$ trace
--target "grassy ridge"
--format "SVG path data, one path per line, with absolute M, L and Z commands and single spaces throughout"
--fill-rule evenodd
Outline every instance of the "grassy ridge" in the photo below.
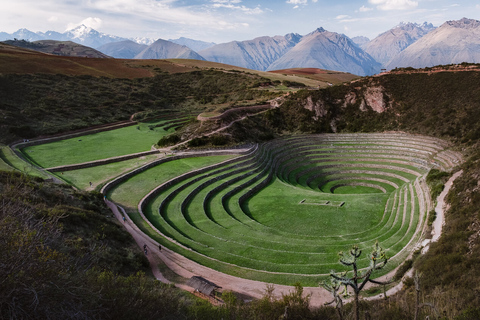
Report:
M 256 90 L 256 84 L 263 81 L 261 77 L 239 73 L 227 73 L 222 71 L 206 70 L 172 74 L 166 73 L 153 77 L 137 79 L 107 78 L 103 77 L 54 75 L 44 74 L 29 75 L 1 74 L 0 79 L 0 94 L 3 98 L 0 102 L 0 128 L 5 134 L 0 137 L 2 142 L 23 138 L 31 138 L 38 135 L 51 134 L 128 119 L 133 114 L 140 111 L 147 114 L 157 114 L 163 111 L 181 111 L 189 113 L 193 110 L 198 112 L 211 105 L 248 100 L 252 102 L 268 99 L 272 94 L 264 90 Z

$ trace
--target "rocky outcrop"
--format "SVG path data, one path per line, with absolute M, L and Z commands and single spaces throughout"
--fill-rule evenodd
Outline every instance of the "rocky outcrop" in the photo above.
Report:
M 384 88 L 380 86 L 375 86 L 377 87 L 368 87 L 365 92 L 364 94 L 364 98 L 367 105 L 372 109 L 378 113 L 381 113 L 385 111 L 387 104 L 384 98 Z
M 384 113 L 388 108 L 392 107 L 393 103 L 390 96 L 385 92 L 385 88 L 381 85 L 372 83 L 370 86 L 353 88 L 352 90 L 345 94 L 344 98 L 335 100 L 333 104 L 344 109 L 348 107 L 348 106 L 357 105 L 360 110 L 364 112 L 372 110 L 378 113 Z M 332 103 L 324 99 L 317 99 L 316 101 L 310 96 L 303 101 L 303 107 L 315 113 L 314 120 L 318 120 L 320 118 L 325 117 L 328 113 L 327 103 Z M 335 123 L 333 121 L 331 129 L 335 131 L 333 127 Z
M 325 116 L 327 114 L 327 110 L 325 104 L 323 100 L 318 100 L 318 101 L 314 103 L 311 97 L 308 97 L 304 105 L 305 108 L 315 113 L 315 115 L 314 119 L 317 120 L 321 117 Z

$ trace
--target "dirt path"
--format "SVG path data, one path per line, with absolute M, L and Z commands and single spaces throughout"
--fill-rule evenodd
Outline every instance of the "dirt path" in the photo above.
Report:
M 436 217 L 432 227 L 432 242 L 436 242 L 440 237 L 445 220 L 444 212 L 448 209 L 447 205 L 445 203 L 445 198 L 453 184 L 454 180 L 458 178 L 463 172 L 463 170 L 460 170 L 453 175 L 445 184 L 444 190 L 441 193 L 437 199 L 437 206 L 435 207 Z
M 437 241 L 441 235 L 442 227 L 445 222 L 445 211 L 449 209 L 445 203 L 445 198 L 452 186 L 454 181 L 464 172 L 461 170 L 452 175 L 446 183 L 444 189 L 438 197 L 437 200 L 437 205 L 435 209 L 436 214 L 436 218 L 433 224 L 432 234 L 433 236 L 430 242 L 426 243 L 426 250 L 421 252 L 423 253 L 428 249 L 429 243 Z M 400 291 L 403 287 L 403 282 L 399 282 L 397 285 L 391 288 L 386 292 L 388 296 L 392 295 Z M 381 299 L 385 296 L 383 294 L 379 294 L 379 295 L 366 298 L 368 300 Z M 386 281 L 386 276 L 390 275 L 392 279 L 394 274 L 393 271 L 387 275 L 380 278 L 379 281 Z M 413 274 L 414 269 L 410 269 L 406 274 L 406 276 L 411 277 Z
M 105 202 L 115 215 L 118 220 L 123 223 L 126 229 L 133 237 L 141 249 L 146 243 L 148 252 L 147 257 L 150 263 L 154 276 L 159 280 L 166 283 L 170 283 L 159 270 L 158 265 L 160 259 L 175 273 L 187 279 L 196 275 L 201 276 L 211 281 L 220 286 L 224 290 L 230 290 L 254 298 L 261 298 L 265 292 L 267 283 L 234 277 L 201 265 L 194 262 L 170 250 L 163 247 L 159 251 L 159 244 L 147 236 L 131 221 L 127 214 L 125 222 L 123 222 L 123 215 L 115 204 L 109 200 L 105 200 Z M 311 305 L 317 308 L 330 299 L 330 294 L 322 288 L 318 287 L 308 287 L 303 289 L 306 294 L 312 294 Z M 274 294 L 280 297 L 282 293 L 286 294 L 294 290 L 293 286 L 275 285 L 275 289 Z M 176 286 L 193 293 L 193 288 L 180 284 L 176 284 Z

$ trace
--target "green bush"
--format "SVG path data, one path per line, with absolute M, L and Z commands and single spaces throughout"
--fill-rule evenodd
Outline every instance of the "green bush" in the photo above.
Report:
M 306 85 L 304 83 L 292 81 L 286 80 L 283 81 L 283 85 L 284 85 L 288 87 L 301 88 L 306 87 Z
M 393 279 L 396 281 L 400 280 L 408 270 L 412 268 L 413 264 L 413 260 L 412 259 L 408 259 L 398 268 L 395 274 Z
M 160 147 L 164 147 L 174 145 L 180 142 L 181 140 L 180 136 L 179 136 L 175 134 L 170 134 L 172 135 L 165 136 L 160 139 L 157 144 Z
M 198 137 L 194 138 L 187 143 L 187 146 L 190 147 L 198 147 L 207 145 L 209 141 L 209 138 L 204 136 L 202 137 Z

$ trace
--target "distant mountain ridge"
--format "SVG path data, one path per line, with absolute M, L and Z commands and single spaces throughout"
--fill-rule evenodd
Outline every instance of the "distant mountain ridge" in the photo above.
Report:
M 433 25 L 426 22 L 422 24 L 410 23 L 402 23 L 397 26 L 381 34 L 374 39 L 363 46 L 364 50 L 380 63 L 384 65 L 388 64 L 390 60 L 416 41 L 435 29 Z
M 137 55 L 148 47 L 147 45 L 137 43 L 131 40 L 123 40 L 125 41 L 114 42 L 105 44 L 99 47 L 98 46 L 98 50 L 112 57 L 120 59 L 134 59 Z
M 31 41 L 50 39 L 62 41 L 71 41 L 95 48 L 109 56 L 127 59 L 149 59 L 182 58 L 213 61 L 263 71 L 291 68 L 317 68 L 348 72 L 359 75 L 369 75 L 379 72 L 381 68 L 392 69 L 399 67 L 413 67 L 420 68 L 442 64 L 448 64 L 465 62 L 474 63 L 480 62 L 480 21 L 464 18 L 457 21 L 448 21 L 436 29 L 431 23 L 401 23 L 370 41 L 365 37 L 357 37 L 351 39 L 344 35 L 319 28 L 313 32 L 304 36 L 293 33 L 282 36 L 264 36 L 249 40 L 216 44 L 185 38 L 170 40 L 142 38 L 129 39 L 104 34 L 82 25 L 63 33 L 52 31 L 44 32 L 32 32 L 26 29 L 21 29 L 11 34 L 0 32 L 0 41 L 13 38 Z
M 183 37 L 176 39 L 171 39 L 167 40 L 177 44 L 186 46 L 195 51 L 198 52 L 205 49 L 209 48 L 215 45 L 215 43 L 196 40 L 191 39 Z
M 480 21 L 471 19 L 464 18 L 456 21 L 447 21 L 439 27 L 421 38 L 394 57 L 387 66 L 388 69 L 393 69 L 397 67 L 407 67 L 422 68 L 445 64 L 455 64 L 464 62 L 475 63 L 480 63 Z
M 216 45 L 204 50 L 199 51 L 199 54 L 203 56 L 206 60 L 228 64 L 256 70 L 264 71 L 272 64 L 297 44 L 302 38 L 300 35 L 291 33 L 284 36 L 278 36 L 270 37 L 266 36 L 256 38 L 252 40 L 242 41 L 235 41 Z
M 41 40 L 72 41 L 95 49 L 105 44 L 115 42 L 124 41 L 128 39 L 99 32 L 82 24 L 82 25 L 76 27 L 63 33 L 55 32 L 57 31 L 37 32 L 33 32 L 24 28 L 18 30 L 11 34 L 0 32 L 0 41 L 11 40 L 17 39 L 18 40 L 26 40 L 31 42 Z
M 111 57 L 99 51 L 87 46 L 82 45 L 72 41 L 43 40 L 39 40 L 31 42 L 24 40 L 8 40 L 3 42 L 4 43 L 18 47 L 61 56 L 85 57 L 92 58 L 111 58 Z
M 186 46 L 177 44 L 170 41 L 159 39 L 143 50 L 134 57 L 136 59 L 165 59 L 169 58 L 182 59 L 186 59 L 205 60 L 204 58 L 194 51 Z
M 297 67 L 304 68 L 308 67 L 315 68 L 347 72 L 362 76 L 367 75 L 371 75 L 379 72 L 381 68 L 380 64 L 360 48 L 349 38 L 345 35 L 327 31 L 322 28 L 318 29 L 302 38 L 295 46 L 280 58 L 270 65 L 267 70 L 287 69 Z

